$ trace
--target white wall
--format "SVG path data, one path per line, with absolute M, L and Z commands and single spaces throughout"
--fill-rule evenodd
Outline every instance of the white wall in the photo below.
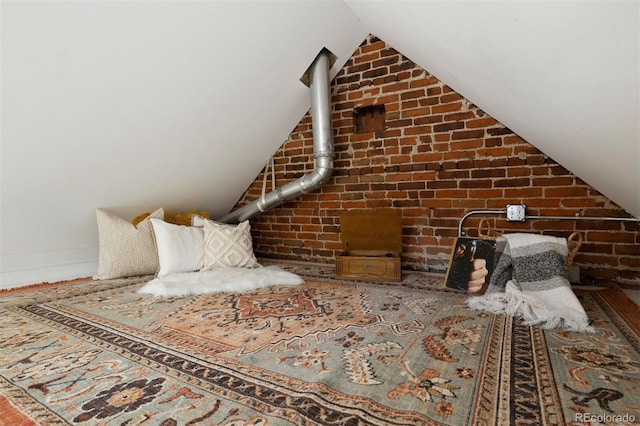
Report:
M 94 212 L 97 207 L 108 208 L 126 218 L 163 206 L 171 212 L 202 208 L 216 217 L 227 213 L 309 108 L 308 88 L 298 81 L 322 47 L 326 47 L 340 58 L 332 70 L 334 75 L 368 34 L 342 2 L 61 2 L 2 2 L 2 55 L 1 262 L 0 288 L 40 281 L 92 275 L 97 269 L 97 231 Z

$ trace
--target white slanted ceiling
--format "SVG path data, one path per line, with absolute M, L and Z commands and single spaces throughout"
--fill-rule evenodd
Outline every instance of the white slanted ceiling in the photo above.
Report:
M 242 2 L 86 1 L 1 1 L 0 6 L 2 37 L 0 260 L 0 288 L 34 282 L 92 275 L 97 267 L 96 207 L 107 208 L 127 218 L 161 206 L 168 210 L 204 209 L 219 217 L 228 212 L 309 108 L 309 90 L 298 80 L 323 46 L 339 57 L 331 72 L 335 74 L 369 33 L 374 33 L 630 212 L 640 217 L 639 7 L 636 1 L 551 2 L 417 1 L 273 1 Z

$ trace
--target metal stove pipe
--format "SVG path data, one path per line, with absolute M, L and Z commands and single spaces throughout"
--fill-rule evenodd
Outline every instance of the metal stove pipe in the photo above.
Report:
M 222 223 L 238 223 L 251 218 L 263 212 L 273 208 L 304 193 L 312 192 L 318 189 L 329 180 L 333 172 L 334 147 L 333 136 L 329 70 L 336 57 L 324 47 L 300 80 L 310 87 L 314 161 L 315 166 L 313 171 L 251 202 L 219 219 Z

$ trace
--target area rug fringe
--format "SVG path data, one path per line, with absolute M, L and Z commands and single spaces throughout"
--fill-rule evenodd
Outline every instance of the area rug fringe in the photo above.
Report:
M 26 285 L 17 287 L 5 288 L 0 289 L 0 295 L 24 291 L 29 291 L 40 288 L 50 287 L 71 284 L 89 281 L 93 279 L 90 277 L 82 277 L 73 279 L 56 281 L 54 282 L 43 282 L 31 284 Z

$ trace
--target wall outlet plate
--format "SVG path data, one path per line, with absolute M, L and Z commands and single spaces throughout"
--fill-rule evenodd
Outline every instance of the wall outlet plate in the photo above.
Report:
M 506 206 L 507 220 L 510 221 L 515 221 L 524 222 L 526 219 L 526 205 L 522 204 L 510 204 Z

